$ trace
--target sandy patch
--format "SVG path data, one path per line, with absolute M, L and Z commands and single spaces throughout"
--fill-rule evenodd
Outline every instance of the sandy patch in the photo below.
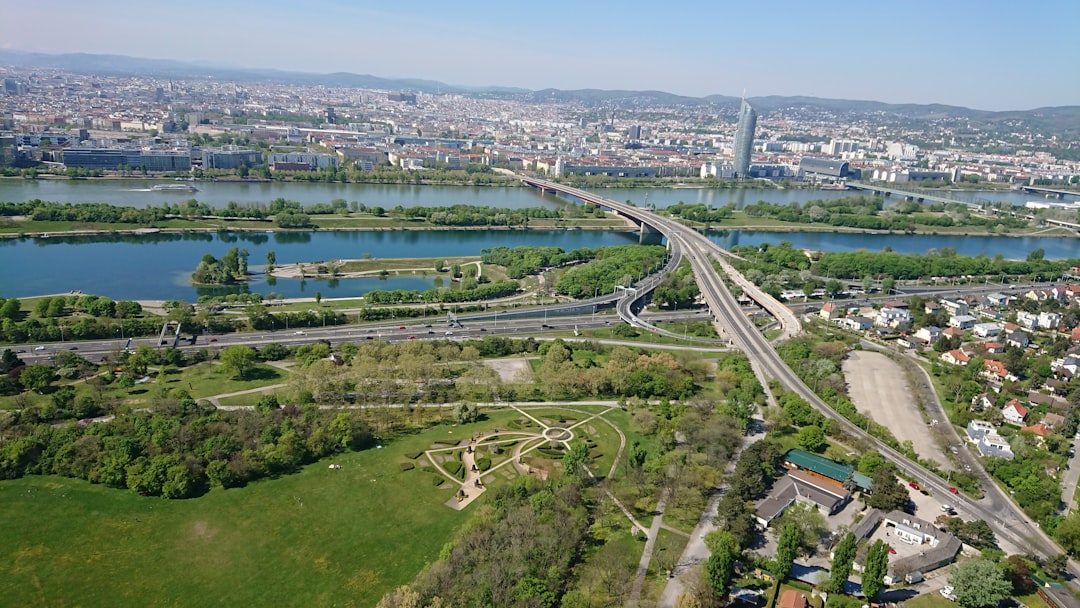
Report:
M 916 452 L 920 457 L 934 460 L 947 467 L 949 461 L 935 441 L 930 425 L 926 423 L 908 386 L 903 368 L 883 354 L 864 350 L 851 352 L 843 363 L 843 371 L 849 386 L 849 393 L 858 410 L 889 429 L 899 441 L 910 440 Z
M 484 364 L 490 367 L 498 374 L 501 381 L 509 383 L 513 382 L 522 383 L 529 383 L 533 382 L 533 374 L 526 360 L 519 358 L 510 358 L 508 359 L 501 359 L 485 360 Z

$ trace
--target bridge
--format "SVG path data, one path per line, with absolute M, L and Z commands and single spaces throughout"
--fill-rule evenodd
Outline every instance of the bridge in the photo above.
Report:
M 779 321 L 785 337 L 796 335 L 801 329 L 798 320 L 790 310 L 747 280 L 729 264 L 730 254 L 703 235 L 674 220 L 649 211 L 601 197 L 583 190 L 536 178 L 519 176 L 522 182 L 531 186 L 577 198 L 589 204 L 598 205 L 642 225 L 647 225 L 663 234 L 680 255 L 688 258 L 719 335 L 724 336 L 746 354 L 767 395 L 771 395 L 769 379 L 774 379 L 783 387 L 796 393 L 823 414 L 833 420 L 849 435 L 861 439 L 874 447 L 906 476 L 942 496 L 951 496 L 951 486 L 936 474 L 868 433 L 834 411 L 791 370 L 772 346 L 744 314 L 728 287 L 728 282 L 737 286 Z M 951 497 L 952 502 L 988 523 L 1000 538 L 1048 557 L 1063 552 L 983 471 L 983 498 L 974 499 L 960 493 Z M 1070 561 L 1070 573 L 1075 577 L 1080 565 Z
M 929 201 L 947 204 L 957 204 L 964 205 L 975 211 L 981 211 L 994 203 L 990 200 L 977 198 L 974 202 L 956 199 L 945 196 L 940 191 L 910 187 L 900 188 L 854 181 L 845 184 L 851 189 L 873 192 L 887 197 L 896 196 L 919 202 Z
M 1036 186 L 1019 186 L 1019 189 L 1026 192 L 1043 194 L 1046 195 L 1052 195 L 1059 199 L 1063 199 L 1067 196 L 1080 197 L 1080 191 L 1073 191 L 1048 188 Z

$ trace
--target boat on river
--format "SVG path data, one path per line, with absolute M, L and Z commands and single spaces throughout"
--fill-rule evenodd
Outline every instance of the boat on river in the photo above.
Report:
M 159 184 L 151 187 L 150 190 L 157 192 L 196 192 L 199 190 L 191 184 Z

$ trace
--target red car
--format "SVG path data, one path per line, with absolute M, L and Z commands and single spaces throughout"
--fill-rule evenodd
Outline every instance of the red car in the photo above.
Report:
M 920 487 L 916 482 L 912 481 L 913 482 L 909 482 L 909 486 L 913 489 L 917 491 L 920 490 Z
M 405 330 L 406 328 L 406 326 L 399 326 L 398 329 L 401 330 Z
M 893 555 L 894 555 L 897 553 L 896 550 L 890 547 L 889 549 L 889 553 Z
M 407 339 L 411 340 L 415 340 L 416 338 L 416 336 L 415 335 L 411 335 L 407 337 L 409 338 Z
M 953 487 L 950 486 L 948 489 L 951 493 L 955 494 L 959 494 L 959 492 L 957 488 Z

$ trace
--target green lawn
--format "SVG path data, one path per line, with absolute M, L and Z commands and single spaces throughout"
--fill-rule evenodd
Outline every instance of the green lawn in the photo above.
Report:
M 940 593 L 934 592 L 920 595 L 904 602 L 908 608 L 955 608 L 957 604 L 945 598 Z
M 521 415 L 512 409 L 483 410 L 482 421 L 466 425 L 438 424 L 419 433 L 394 440 L 382 448 L 341 455 L 312 465 L 297 473 L 231 490 L 214 489 L 200 498 L 177 501 L 141 497 L 133 493 L 64 478 L 39 476 L 0 482 L 0 521 L 19 523 L 0 527 L 0 575 L 5 583 L 4 605 L 93 606 L 140 605 L 215 606 L 219 605 L 374 606 L 384 593 L 411 580 L 426 563 L 436 560 L 442 547 L 478 507 L 473 505 L 460 512 L 444 506 L 458 486 L 448 482 L 436 488 L 422 458 L 409 458 L 439 442 L 451 444 L 482 430 L 504 428 Z M 598 408 L 584 408 L 579 412 L 541 408 L 529 411 L 537 418 L 563 416 L 581 421 Z M 415 463 L 415 469 L 402 471 L 401 463 Z M 341 464 L 341 470 L 329 470 L 328 463 Z
M 163 383 L 171 388 L 181 388 L 189 391 L 193 398 L 199 399 L 221 394 L 236 392 L 288 382 L 288 372 L 265 364 L 257 364 L 248 371 L 244 379 L 237 378 L 232 370 L 218 364 L 202 364 L 180 369 L 180 373 L 166 373 L 157 379 L 158 384 Z M 170 371 L 176 372 L 175 368 Z

